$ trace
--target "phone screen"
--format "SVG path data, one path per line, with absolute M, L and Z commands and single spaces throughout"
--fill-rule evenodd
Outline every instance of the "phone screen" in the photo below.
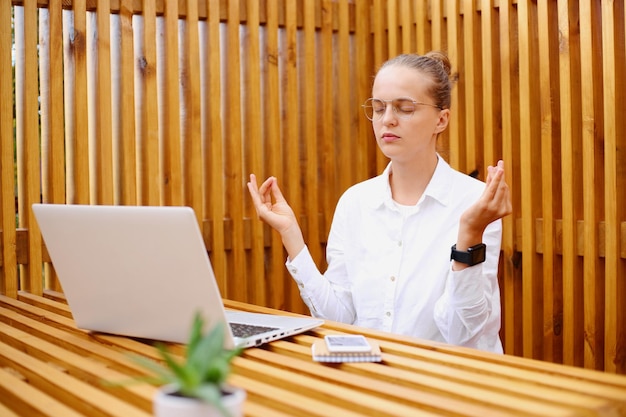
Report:
M 366 352 L 371 350 L 371 347 L 364 336 L 360 335 L 327 335 L 325 338 L 327 347 L 330 352 Z

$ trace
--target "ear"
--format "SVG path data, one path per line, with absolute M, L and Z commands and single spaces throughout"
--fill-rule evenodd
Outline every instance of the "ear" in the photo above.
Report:
M 436 125 L 435 132 L 436 133 L 438 134 L 442 132 L 447 128 L 449 121 L 450 114 L 450 110 L 448 109 L 444 109 L 439 111 L 439 117 Z

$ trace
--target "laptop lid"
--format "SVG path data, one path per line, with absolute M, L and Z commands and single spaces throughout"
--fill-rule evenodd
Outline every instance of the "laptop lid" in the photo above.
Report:
M 187 342 L 193 316 L 199 310 L 210 326 L 222 322 L 234 321 L 269 328 L 260 334 L 245 338 L 235 338 L 229 326 L 225 326 L 227 346 L 253 346 L 305 331 L 321 325 L 323 321 L 315 318 L 236 312 L 227 312 L 224 308 L 221 296 L 194 212 L 190 207 L 33 204 L 33 209 L 45 243 L 77 326 L 83 329 L 121 335 L 182 343 Z

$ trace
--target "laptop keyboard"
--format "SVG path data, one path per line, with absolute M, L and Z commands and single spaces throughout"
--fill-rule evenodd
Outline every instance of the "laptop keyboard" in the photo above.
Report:
M 252 336 L 263 333 L 269 331 L 276 330 L 277 328 L 246 324 L 240 323 L 232 323 L 231 321 L 230 325 L 232 332 L 235 337 L 244 338 Z

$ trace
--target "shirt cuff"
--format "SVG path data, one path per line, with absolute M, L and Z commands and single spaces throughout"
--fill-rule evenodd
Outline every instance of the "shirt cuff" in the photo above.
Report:
M 306 245 L 305 246 L 294 259 L 287 258 L 286 265 L 287 269 L 300 288 L 307 283 L 308 280 L 318 274 L 319 272 L 315 263 Z
M 452 261 L 450 264 L 450 273 L 447 284 L 449 294 L 453 295 L 450 300 L 454 300 L 454 303 L 458 305 L 466 305 L 474 302 L 478 302 L 484 298 L 484 292 L 485 278 L 483 275 L 483 262 L 477 265 L 471 266 L 459 271 L 452 270 Z

